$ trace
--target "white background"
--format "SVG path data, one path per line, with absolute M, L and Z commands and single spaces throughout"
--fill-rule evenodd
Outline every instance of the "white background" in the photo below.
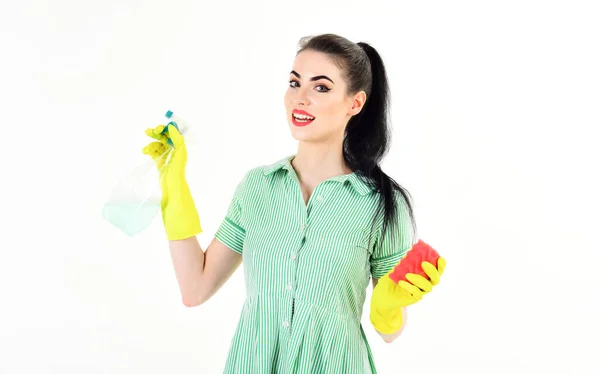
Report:
M 384 344 L 368 322 L 368 304 L 363 319 L 380 373 L 597 373 L 599 303 L 598 290 L 598 159 L 600 84 L 600 14 L 593 1 L 371 1 L 244 1 L 228 2 L 182 1 L 3 1 L 0 11 L 2 53 L 0 75 L 3 138 L 0 274 L 0 373 L 128 373 L 221 373 L 244 297 L 243 272 L 241 268 L 217 295 L 200 308 L 185 308 L 181 302 L 160 217 L 144 233 L 129 239 L 101 218 L 101 209 L 115 183 L 133 167 L 146 160 L 140 150 L 148 142 L 143 130 L 161 123 L 168 108 L 194 124 L 201 142 L 190 150 L 189 179 L 205 232 L 199 237 L 205 249 L 220 224 L 237 182 L 249 168 L 277 160 L 297 150 L 284 114 L 283 97 L 299 37 L 331 31 L 353 40 L 370 42 L 382 55 L 388 68 L 392 97 L 393 144 L 382 168 L 413 194 L 420 235 L 449 260 L 442 283 L 420 303 L 409 308 L 408 327 L 394 344 Z

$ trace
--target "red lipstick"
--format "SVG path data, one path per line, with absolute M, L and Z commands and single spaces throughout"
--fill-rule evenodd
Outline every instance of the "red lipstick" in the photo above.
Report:
M 307 112 L 302 110 L 294 109 L 292 112 L 292 123 L 296 126 L 306 126 L 313 122 L 315 118 L 314 116 Z M 299 115 L 298 119 L 295 115 Z M 306 117 L 310 117 L 311 118 L 306 118 Z

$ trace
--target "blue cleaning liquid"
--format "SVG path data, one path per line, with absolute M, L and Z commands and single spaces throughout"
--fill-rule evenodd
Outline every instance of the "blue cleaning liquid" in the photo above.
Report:
M 109 202 L 104 205 L 102 212 L 103 217 L 109 222 L 118 228 L 128 236 L 132 236 L 142 231 L 148 227 L 160 209 L 160 202 L 147 202 L 143 204 L 135 203 L 113 202 Z
M 159 174 L 156 168 L 155 162 L 151 160 L 133 170 L 115 186 L 111 195 L 102 210 L 102 216 L 110 223 L 119 229 L 128 236 L 132 236 L 142 231 L 149 226 L 153 219 L 160 210 L 161 194 L 159 183 Z

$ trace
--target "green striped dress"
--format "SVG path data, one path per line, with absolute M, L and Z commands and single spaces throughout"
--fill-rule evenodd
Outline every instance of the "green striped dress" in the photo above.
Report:
M 271 165 L 257 167 L 247 172 L 236 189 L 225 217 L 215 235 L 218 240 L 243 256 L 246 296 L 223 373 L 264 374 L 330 374 L 376 373 L 373 357 L 361 323 L 362 311 L 371 277 L 379 278 L 389 271 L 403 256 L 411 245 L 407 229 L 409 225 L 405 205 L 399 204 L 399 230 L 390 231 L 381 239 L 382 218 L 378 218 L 373 231 L 372 224 L 378 201 L 378 195 L 354 173 L 333 177 L 319 184 L 305 205 L 297 175 L 291 164 L 294 154 Z M 392 234 L 397 245 L 390 246 Z M 396 193 L 397 202 L 405 201 Z

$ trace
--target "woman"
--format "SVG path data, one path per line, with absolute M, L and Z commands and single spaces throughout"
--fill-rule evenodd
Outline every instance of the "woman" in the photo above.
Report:
M 402 332 L 406 319 L 406 306 L 415 303 L 436 284 L 446 264 L 442 258 L 438 264 L 422 263 L 430 279 L 414 274 L 408 275 L 410 282 L 392 283 L 387 275 L 415 242 L 412 210 L 407 193 L 380 169 L 379 163 L 387 151 L 389 139 L 387 119 L 388 87 L 384 66 L 377 52 L 366 43 L 355 44 L 337 35 L 327 34 L 302 40 L 290 74 L 290 84 L 284 98 L 290 132 L 299 143 L 296 153 L 270 165 L 257 167 L 247 172 L 237 187 L 225 217 L 205 253 L 195 237 L 202 231 L 199 217 L 185 179 L 186 149 L 182 136 L 171 126 L 147 130 L 148 135 L 160 141 L 149 144 L 143 151 L 156 159 L 161 169 L 162 213 L 179 287 L 186 307 L 200 305 L 212 297 L 243 262 L 247 295 L 225 366 L 225 373 L 376 373 L 374 361 L 360 321 L 368 285 L 371 277 L 374 288 L 370 306 L 370 321 L 386 342 L 391 342 Z M 164 153 L 168 136 L 175 143 L 169 162 L 159 156 Z

